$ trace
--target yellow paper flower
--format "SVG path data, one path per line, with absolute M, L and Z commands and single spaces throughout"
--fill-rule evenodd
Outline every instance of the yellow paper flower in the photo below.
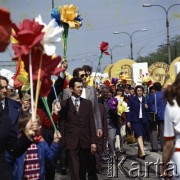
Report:
M 72 75 L 68 73 L 65 73 L 66 77 L 69 81 L 72 79 Z
M 141 83 L 146 83 L 153 80 L 152 79 L 148 74 L 145 75 L 143 75 L 139 78 Z
M 94 78 L 91 76 L 89 76 L 86 80 L 87 85 L 89 86 L 93 86 L 94 83 L 93 82 Z
M 28 74 L 25 70 L 24 66 L 24 62 L 20 59 L 20 64 L 21 62 L 20 69 L 20 75 L 17 76 L 17 78 L 22 84 L 23 82 L 23 85 L 21 89 L 23 91 L 28 91 L 30 89 L 30 85 L 28 77 Z
M 71 4 L 70 5 L 66 5 L 62 6 L 59 7 L 59 11 L 61 16 L 61 21 L 68 24 L 70 28 L 74 28 L 77 29 L 81 26 L 81 22 L 75 19 L 78 17 L 78 9 L 75 5 Z
M 120 115 L 124 112 L 129 112 L 129 107 L 128 107 L 126 102 L 122 101 L 120 102 L 119 100 L 117 107 L 117 114 Z

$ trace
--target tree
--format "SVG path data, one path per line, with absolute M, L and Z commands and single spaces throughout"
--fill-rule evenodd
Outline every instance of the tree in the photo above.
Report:
M 147 55 L 148 56 L 142 57 L 143 56 L 138 57 L 136 62 L 148 62 L 148 64 L 149 66 L 154 63 L 160 61 L 158 62 L 163 62 L 168 63 L 168 52 L 167 45 L 165 44 L 161 45 L 160 45 L 156 51 Z M 173 60 L 179 56 L 180 56 L 180 35 L 176 35 L 176 36 L 172 38 L 170 42 L 171 46 L 171 59 Z

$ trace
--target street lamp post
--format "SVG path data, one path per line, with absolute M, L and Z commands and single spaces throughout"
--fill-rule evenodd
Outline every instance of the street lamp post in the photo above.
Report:
M 137 30 L 130 34 L 126 32 L 113 32 L 113 34 L 122 34 L 123 33 L 128 35 L 130 39 L 130 43 L 131 57 L 132 61 L 133 59 L 133 45 L 132 38 L 133 36 L 136 32 L 147 31 L 147 29 L 139 29 L 141 30 Z
M 101 61 L 99 61 L 97 68 L 97 72 L 101 72 Z M 98 60 L 99 58 L 99 56 L 97 55 L 92 54 L 88 54 L 88 56 L 96 56 L 97 58 Z
M 175 6 L 180 5 L 180 4 L 175 4 L 171 5 L 168 9 L 164 9 L 166 8 L 160 5 L 152 4 L 143 4 L 143 7 L 149 7 L 156 6 L 161 8 L 165 11 L 166 17 L 166 24 L 167 36 L 167 40 L 168 54 L 168 62 L 170 66 L 171 62 L 171 52 L 170 43 L 169 28 L 169 23 L 168 14 L 170 9 Z
M 109 47 L 110 52 L 111 64 L 113 64 L 113 53 L 112 53 L 114 48 L 123 47 L 125 45 L 123 44 L 119 44 L 121 45 L 116 45 L 111 48 Z

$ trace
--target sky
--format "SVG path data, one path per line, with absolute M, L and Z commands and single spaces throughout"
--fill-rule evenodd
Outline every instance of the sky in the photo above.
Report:
M 96 70 L 100 53 L 100 51 L 98 47 L 103 40 L 109 43 L 109 47 L 112 48 L 113 62 L 115 62 L 121 59 L 130 58 L 130 39 L 127 34 L 123 33 L 119 34 L 113 34 L 114 31 L 125 32 L 130 34 L 137 30 L 143 29 L 147 29 L 147 31 L 137 32 L 132 36 L 133 48 L 133 52 L 134 60 L 136 60 L 138 56 L 145 56 L 155 51 L 159 45 L 166 43 L 166 29 L 165 22 L 166 18 L 165 11 L 159 7 L 142 7 L 143 4 L 157 4 L 162 6 L 166 9 L 172 5 L 180 3 L 178 0 L 54 0 L 55 7 L 68 4 L 73 4 L 79 7 L 79 13 L 83 19 L 82 26 L 79 30 L 70 29 L 69 32 L 67 55 L 68 63 L 69 65 L 68 72 L 72 72 L 74 68 L 79 67 L 85 64 L 92 65 L 94 70 Z M 17 24 L 26 18 L 32 19 L 41 14 L 43 21 L 47 23 L 51 20 L 50 15 L 52 7 L 52 0 L 0 0 L 0 6 L 8 9 L 11 13 L 11 19 Z M 168 14 L 168 17 L 170 25 L 170 39 L 176 35 L 180 34 L 180 4 L 171 8 Z M 10 61 L 13 54 L 13 52 L 10 45 L 6 52 L 0 54 L 2 61 Z M 101 70 L 103 70 L 111 61 L 109 56 L 104 55 L 101 61 Z M 58 43 L 56 52 L 58 55 L 62 55 L 62 43 Z M 122 47 L 117 47 L 122 45 Z

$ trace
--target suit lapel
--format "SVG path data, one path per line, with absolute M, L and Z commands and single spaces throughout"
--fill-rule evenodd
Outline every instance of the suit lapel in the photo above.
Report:
M 85 107 L 84 103 L 84 99 L 82 98 L 80 98 L 80 105 L 79 110 L 79 114 L 83 113 L 84 109 L 83 108 Z
M 89 86 L 88 85 L 85 89 L 86 93 L 86 99 L 90 99 L 91 94 L 91 90 Z
M 69 98 L 68 101 L 69 101 L 70 111 L 72 111 L 74 114 L 76 111 L 76 110 L 71 98 Z

